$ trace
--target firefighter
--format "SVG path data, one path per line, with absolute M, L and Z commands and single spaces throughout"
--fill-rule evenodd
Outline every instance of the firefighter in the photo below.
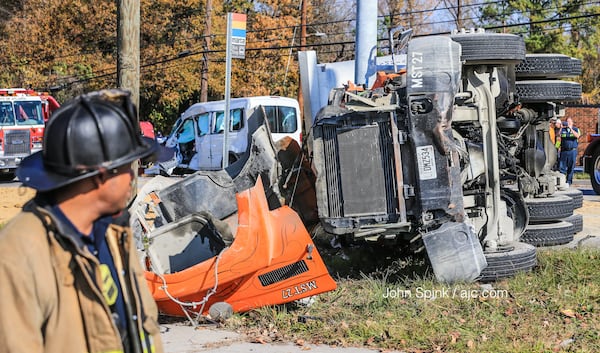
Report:
M 110 352 L 159 353 L 163 351 L 159 330 L 157 309 L 146 283 L 142 269 L 138 260 L 126 210 L 127 202 L 131 198 L 133 174 L 131 162 L 154 154 L 155 146 L 141 139 L 136 110 L 127 91 L 104 90 L 79 96 L 56 111 L 46 127 L 43 150 L 24 159 L 17 171 L 18 179 L 26 186 L 37 190 L 36 195 L 0 232 L 0 352 L 37 352 L 52 353 L 75 352 L 104 353 Z

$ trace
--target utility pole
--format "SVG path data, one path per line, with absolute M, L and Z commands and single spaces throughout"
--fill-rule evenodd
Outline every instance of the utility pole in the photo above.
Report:
M 200 102 L 207 102 L 208 100 L 209 60 L 208 55 L 211 45 L 211 34 L 212 12 L 212 0 L 206 0 L 205 12 L 206 14 L 206 27 L 204 35 L 203 59 L 202 63 L 201 74 L 200 98 Z
M 309 0 L 301 0 L 302 2 L 301 17 L 301 34 L 300 43 L 301 47 L 300 50 L 306 50 L 307 27 L 307 1 Z
M 140 4 L 139 0 L 117 0 L 117 45 L 118 49 L 117 68 L 117 84 L 119 88 L 130 91 L 133 104 L 137 107 L 136 123 L 139 122 L 139 109 L 140 61 Z M 133 186 L 133 191 L 131 201 L 137 196 L 138 174 L 136 171 L 132 182 Z M 137 171 L 139 166 L 138 160 L 132 164 L 133 170 Z
M 118 31 L 117 35 L 118 45 L 117 76 L 117 87 L 131 91 L 132 101 L 139 110 L 139 93 L 140 71 L 140 55 L 139 51 L 140 45 L 140 4 L 139 0 L 117 0 L 118 14 L 117 23 Z
M 300 51 L 306 51 L 306 42 L 307 32 L 306 28 L 307 22 L 307 0 L 301 0 L 301 24 L 300 47 Z M 300 75 L 298 78 L 298 101 L 303 117 L 304 115 L 304 106 L 302 89 L 302 85 Z M 309 131 L 303 131 L 304 137 Z

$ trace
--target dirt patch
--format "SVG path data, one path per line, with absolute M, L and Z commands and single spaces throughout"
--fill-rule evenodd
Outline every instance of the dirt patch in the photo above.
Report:
M 583 230 L 576 236 L 589 236 L 600 237 L 600 196 L 592 196 L 590 200 L 584 200 L 581 208 L 575 210 L 574 213 L 583 215 Z
M 0 224 L 5 224 L 20 211 L 23 205 L 35 195 L 35 190 L 22 186 L 18 187 L 13 186 L 9 187 L 0 187 Z
M 16 186 L 0 187 L 0 224 L 4 224 L 19 212 L 24 204 L 36 194 L 33 189 L 21 186 L 17 187 Z M 584 218 L 584 225 L 583 231 L 578 235 L 591 235 L 600 237 L 600 196 L 586 196 L 583 202 L 583 207 L 574 211 L 573 213 L 582 214 Z M 590 193 L 592 191 L 585 190 Z

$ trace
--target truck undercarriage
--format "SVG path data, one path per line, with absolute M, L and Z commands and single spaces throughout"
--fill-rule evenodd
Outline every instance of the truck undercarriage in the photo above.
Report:
M 519 36 L 478 32 L 455 34 L 449 37 L 417 38 L 408 42 L 406 71 L 389 78 L 382 87 L 361 90 L 339 89 L 332 91 L 328 105 L 317 114 L 313 127 L 313 162 L 317 177 L 316 183 L 319 217 L 326 231 L 347 241 L 364 240 L 388 244 L 412 252 L 426 250 L 437 277 L 443 280 L 495 279 L 535 266 L 535 248 L 519 241 L 539 246 L 569 242 L 574 233 L 573 224 L 565 221 L 576 207 L 572 197 L 580 198 L 580 192 L 570 190 L 565 194 L 564 176 L 550 168 L 556 160 L 556 150 L 548 139 L 549 119 L 560 114 L 561 103 L 581 99 L 581 84 L 556 79 L 578 75 L 581 63 L 575 59 L 559 55 L 526 55 L 524 42 Z M 506 268 L 506 261 L 519 260 L 514 268 Z

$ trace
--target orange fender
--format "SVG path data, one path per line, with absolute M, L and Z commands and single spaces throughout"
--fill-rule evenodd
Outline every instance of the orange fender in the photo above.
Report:
M 216 292 L 210 296 L 204 305 L 199 304 L 186 309 L 206 314 L 212 303 L 219 302 L 228 302 L 236 312 L 249 310 L 260 306 L 280 304 L 336 289 L 336 284 L 329 274 L 311 238 L 299 217 L 292 209 L 285 205 L 270 212 L 260 177 L 255 186 L 236 195 L 238 207 L 238 225 L 235 239 L 229 248 L 225 248 L 221 254 L 175 273 L 158 274 L 151 271 L 145 272 L 145 277 L 160 311 L 166 314 L 179 316 L 184 315 L 182 308 L 173 298 L 180 302 L 191 303 L 199 303 L 203 301 L 208 292 L 216 286 Z M 215 277 L 215 266 L 218 272 Z M 168 236 L 167 232 L 161 236 Z

